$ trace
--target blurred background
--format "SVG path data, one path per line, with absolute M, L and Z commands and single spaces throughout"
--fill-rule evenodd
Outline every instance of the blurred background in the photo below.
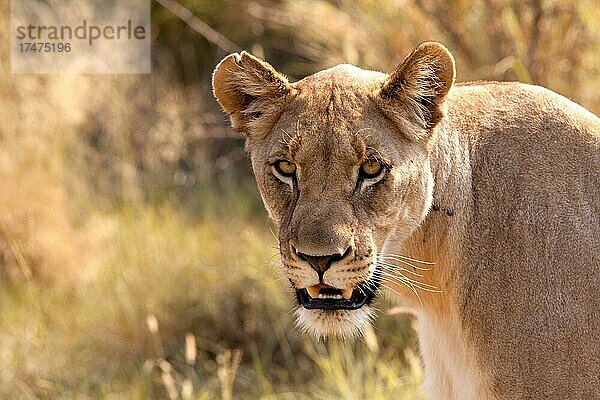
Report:
M 458 81 L 483 79 L 514 80 L 544 85 L 600 114 L 600 8 L 595 0 L 565 1 L 310 0 L 248 1 L 159 0 L 152 3 L 152 75 L 10 75 L 9 44 L 9 1 L 3 0 L 0 4 L 0 399 L 424 399 L 418 389 L 423 377 L 411 317 L 394 311 L 392 299 L 380 299 L 378 319 L 362 341 L 318 342 L 295 331 L 292 321 L 293 298 L 279 272 L 276 240 L 254 184 L 241 140 L 231 129 L 210 92 L 210 76 L 215 65 L 230 52 L 246 48 L 295 80 L 338 63 L 351 63 L 365 68 L 389 71 L 420 41 L 437 40 L 447 45 L 457 60 Z

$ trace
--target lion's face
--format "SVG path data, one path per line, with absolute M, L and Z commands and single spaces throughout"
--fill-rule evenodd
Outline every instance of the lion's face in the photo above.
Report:
M 279 228 L 279 246 L 285 274 L 296 291 L 299 306 L 297 315 L 303 327 L 320 334 L 344 334 L 354 331 L 368 320 L 371 302 L 379 285 L 386 280 L 382 265 L 377 265 L 378 257 L 387 237 L 393 232 L 401 236 L 407 235 L 418 226 L 430 204 L 432 183 L 428 165 L 428 155 L 423 143 L 411 141 L 397 132 L 368 98 L 362 86 L 351 89 L 352 80 L 336 85 L 335 80 L 346 81 L 356 71 L 348 67 L 340 67 L 298 84 L 299 91 L 289 102 L 269 135 L 263 139 L 248 142 L 254 171 L 266 207 Z M 343 100 L 331 93 L 343 94 Z
M 315 74 L 292 85 L 265 63 L 246 54 L 229 56 L 216 68 L 213 85 L 218 100 L 231 117 L 234 127 L 245 134 L 255 176 L 266 208 L 279 229 L 279 246 L 284 273 L 295 290 L 298 304 L 297 317 L 302 327 L 318 335 L 344 336 L 357 333 L 371 317 L 371 303 L 379 287 L 394 284 L 394 274 L 381 254 L 387 239 L 393 236 L 395 241 L 406 239 L 424 219 L 432 202 L 433 180 L 429 164 L 429 145 L 435 125 L 443 114 L 441 100 L 450 87 L 454 75 L 452 63 L 450 78 L 445 81 L 438 79 L 447 68 L 423 69 L 423 59 L 431 65 L 431 57 L 442 57 L 449 53 L 437 44 L 428 49 L 417 49 L 392 76 L 343 65 Z M 436 82 L 432 90 L 420 93 L 426 78 Z

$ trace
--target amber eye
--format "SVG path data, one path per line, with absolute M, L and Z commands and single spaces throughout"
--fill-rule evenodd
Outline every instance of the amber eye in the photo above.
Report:
M 360 166 L 360 177 L 367 179 L 371 179 L 376 177 L 380 175 L 384 168 L 382 164 L 374 160 L 369 160 L 365 162 Z
M 296 165 L 293 163 L 289 161 L 285 160 L 280 160 L 276 162 L 275 161 L 274 166 L 275 170 L 280 174 L 285 177 L 293 177 L 296 171 Z

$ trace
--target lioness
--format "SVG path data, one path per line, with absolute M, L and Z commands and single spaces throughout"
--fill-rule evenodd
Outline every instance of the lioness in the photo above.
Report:
M 213 89 L 217 100 L 230 117 L 234 128 L 244 135 L 258 186 L 268 212 L 279 228 L 279 245 L 283 268 L 298 297 L 297 321 L 302 328 L 322 336 L 355 335 L 373 316 L 372 302 L 379 287 L 388 289 L 417 311 L 421 353 L 425 364 L 425 387 L 434 399 L 600 399 L 600 119 L 568 99 L 541 87 L 516 83 L 480 82 L 454 84 L 455 68 L 452 54 L 439 43 L 427 42 L 418 46 L 390 75 L 341 64 L 292 83 L 266 63 L 244 52 L 226 57 L 213 72 Z

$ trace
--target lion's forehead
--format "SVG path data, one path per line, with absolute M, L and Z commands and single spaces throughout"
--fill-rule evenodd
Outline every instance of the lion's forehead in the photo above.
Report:
M 295 90 L 293 99 L 288 105 L 289 110 L 296 113 L 297 117 L 308 122 L 313 121 L 318 124 L 340 122 L 348 122 L 358 117 L 361 111 L 371 103 L 371 96 L 374 90 L 381 86 L 385 78 L 385 74 L 365 70 L 349 65 L 340 65 L 309 76 L 293 84 Z
M 297 164 L 304 180 L 320 186 L 329 186 L 337 182 L 351 182 L 360 163 L 364 161 L 369 148 L 376 148 L 381 136 L 381 129 L 377 126 L 380 116 L 371 98 L 373 91 L 380 86 L 386 75 L 378 72 L 368 71 L 349 65 L 339 65 L 328 70 L 322 71 L 294 84 L 297 91 L 286 105 L 272 131 L 268 150 L 270 159 L 284 156 Z
M 377 71 L 365 70 L 355 66 L 347 64 L 341 64 L 318 72 L 309 76 L 294 84 L 295 87 L 313 87 L 318 88 L 327 87 L 332 84 L 336 84 L 342 86 L 369 89 L 381 85 L 387 76 L 386 74 Z
M 300 162 L 307 158 L 311 159 L 317 156 L 330 160 L 334 156 L 357 156 L 361 158 L 364 154 L 364 143 L 373 132 L 369 132 L 370 121 L 376 120 L 375 107 L 370 98 L 371 89 L 363 86 L 356 86 L 357 82 L 351 84 L 333 79 L 312 84 L 310 80 L 299 86 L 300 90 L 286 105 L 272 131 L 271 137 L 277 144 L 289 147 L 292 157 Z

